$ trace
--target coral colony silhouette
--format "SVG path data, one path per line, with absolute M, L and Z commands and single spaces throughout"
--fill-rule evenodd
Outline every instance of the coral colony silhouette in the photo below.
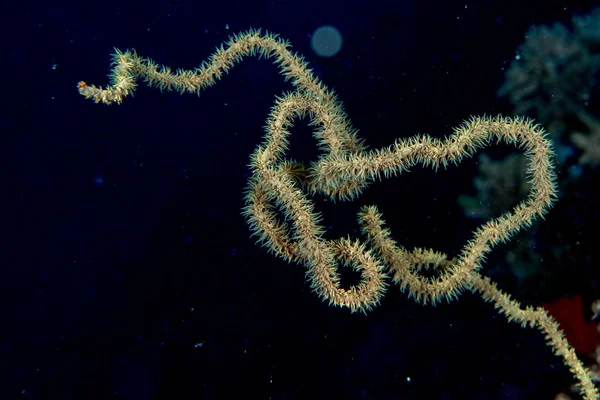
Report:
M 254 235 L 271 251 L 288 262 L 304 264 L 312 290 L 331 304 L 364 313 L 377 305 L 387 289 L 387 276 L 414 300 L 423 304 L 454 300 L 465 290 L 479 293 L 511 321 L 537 328 L 545 334 L 545 339 L 579 382 L 582 395 L 588 400 L 598 399 L 598 393 L 585 369 L 554 319 L 540 307 L 523 307 L 479 272 L 481 264 L 494 245 L 505 241 L 548 211 L 556 197 L 551 145 L 542 128 L 523 118 L 473 117 L 454 130 L 453 134 L 443 140 L 422 136 L 396 140 L 390 147 L 367 151 L 349 121 L 337 96 L 314 76 L 302 57 L 290 51 L 290 44 L 276 35 L 250 30 L 234 36 L 197 69 L 175 71 L 138 56 L 135 51 L 116 51 L 112 58 L 111 85 L 105 89 L 82 82 L 77 83 L 80 94 L 99 103 L 120 103 L 135 91 L 137 79 L 142 79 L 149 85 L 160 89 L 199 94 L 246 56 L 257 56 L 274 59 L 285 79 L 290 81 L 296 91 L 278 96 L 267 120 L 264 139 L 251 156 L 252 173 L 245 196 L 246 204 L 243 212 Z M 324 228 L 308 194 L 322 193 L 336 200 L 356 199 L 370 182 L 396 175 L 417 164 L 436 168 L 458 163 L 492 141 L 502 141 L 524 150 L 527 161 L 527 173 L 532 186 L 529 196 L 509 212 L 480 226 L 456 258 L 449 259 L 445 254 L 429 249 L 408 250 L 396 243 L 375 206 L 363 207 L 358 216 L 362 232 L 367 238 L 366 243 L 348 238 L 329 240 L 324 238 Z M 313 134 L 322 152 L 319 159 L 308 166 L 285 159 L 290 128 L 295 118 L 307 116 L 316 128 Z M 342 288 L 336 262 L 360 273 L 361 282 L 346 289 Z M 434 268 L 438 276 L 426 277 L 420 271 Z

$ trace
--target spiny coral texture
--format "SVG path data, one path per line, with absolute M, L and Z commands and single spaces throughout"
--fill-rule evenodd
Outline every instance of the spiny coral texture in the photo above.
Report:
M 114 52 L 110 86 L 105 89 L 79 82 L 79 93 L 99 103 L 120 103 L 135 90 L 137 80 L 142 79 L 149 85 L 160 89 L 199 94 L 205 88 L 214 84 L 233 66 L 247 56 L 258 56 L 274 59 L 282 74 L 297 90 L 278 97 L 267 120 L 265 138 L 251 156 L 252 175 L 248 185 L 244 212 L 253 233 L 264 246 L 287 261 L 305 265 L 311 286 L 319 296 L 334 305 L 365 312 L 378 304 L 388 286 L 387 269 L 401 289 L 418 302 L 434 304 L 443 300 L 452 301 L 464 290 L 480 292 L 485 300 L 494 302 L 502 314 L 524 326 L 535 326 L 545 333 L 549 343 L 581 383 L 582 392 L 588 400 L 596 399 L 597 393 L 588 375 L 554 321 L 542 308 L 524 308 L 479 273 L 482 261 L 495 244 L 507 240 L 520 229 L 529 226 L 535 218 L 545 214 L 555 199 L 556 192 L 550 144 L 543 130 L 528 120 L 497 117 L 474 117 L 456 129 L 453 134 L 443 140 L 422 136 L 399 140 L 385 148 L 367 151 L 351 125 L 335 94 L 317 79 L 300 56 L 291 52 L 288 43 L 274 35 L 252 30 L 233 37 L 198 68 L 190 71 L 178 70 L 174 72 L 132 52 Z M 370 182 L 399 174 L 416 164 L 436 168 L 458 163 L 492 141 L 511 144 L 523 150 L 527 159 L 527 174 L 532 187 L 527 198 L 507 213 L 482 225 L 454 260 L 436 251 L 425 249 L 406 250 L 394 241 L 375 205 L 363 208 L 358 218 L 369 245 L 350 239 L 327 240 L 309 195 L 319 193 L 338 199 L 355 199 Z M 308 166 L 285 159 L 288 143 L 289 130 L 295 118 L 309 116 L 315 129 L 313 134 L 322 152 L 318 160 Z M 359 284 L 346 288 L 341 287 L 338 265 L 356 270 L 362 276 Z M 422 276 L 420 271 L 434 267 L 439 274 L 434 278 Z

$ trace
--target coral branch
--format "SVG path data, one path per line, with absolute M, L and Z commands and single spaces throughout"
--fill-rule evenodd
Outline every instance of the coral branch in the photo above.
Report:
M 297 89 L 277 99 L 267 120 L 265 140 L 251 155 L 251 176 L 246 194 L 246 205 L 243 212 L 253 233 L 268 249 L 289 262 L 295 262 L 306 266 L 308 281 L 319 296 L 334 305 L 364 312 L 377 305 L 388 287 L 386 266 L 393 275 L 393 281 L 419 303 L 432 303 L 454 299 L 464 290 L 480 292 L 485 300 L 492 301 L 509 320 L 536 327 L 546 333 L 549 343 L 581 383 L 582 391 L 588 400 L 596 399 L 597 393 L 587 373 L 559 329 L 558 324 L 541 309 L 523 308 L 479 273 L 484 258 L 497 243 L 505 241 L 548 211 L 557 196 L 550 143 L 542 129 L 525 118 L 473 117 L 443 141 L 422 135 L 398 141 L 386 148 L 366 151 L 333 92 L 325 87 L 310 71 L 301 57 L 291 52 L 288 43 L 273 35 L 251 30 L 233 37 L 197 69 L 191 71 L 177 70 L 174 74 L 168 67 L 160 67 L 151 60 L 139 57 L 135 52 L 114 52 L 110 86 L 105 89 L 81 82 L 77 86 L 83 96 L 105 104 L 120 103 L 134 91 L 139 78 L 160 89 L 199 94 L 245 57 L 255 55 L 274 59 L 282 74 Z M 457 163 L 491 141 L 508 143 L 524 150 L 531 189 L 527 198 L 507 213 L 482 225 L 455 259 L 449 259 L 442 253 L 425 249 L 407 250 L 396 244 L 375 207 L 365 207 L 359 215 L 359 221 L 371 247 L 361 242 L 347 239 L 326 240 L 320 219 L 308 194 L 322 193 L 336 199 L 355 199 L 371 181 L 398 174 L 417 164 L 435 168 Z M 311 166 L 305 166 L 285 159 L 290 128 L 294 119 L 307 115 L 318 129 L 313 133 L 323 153 Z M 337 263 L 360 272 L 362 281 L 347 289 L 341 288 Z M 419 272 L 431 266 L 440 272 L 436 278 L 423 277 Z

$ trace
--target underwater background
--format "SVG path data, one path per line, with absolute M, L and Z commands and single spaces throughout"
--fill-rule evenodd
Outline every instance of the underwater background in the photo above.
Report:
M 599 381 L 600 345 L 597 314 L 600 295 L 600 116 L 598 82 L 600 67 L 600 8 L 590 1 L 289 1 L 182 1 L 12 2 L 3 5 L 3 83 L 0 107 L 0 148 L 2 248 L 0 262 L 0 399 L 579 399 L 572 376 L 538 331 L 511 323 L 478 296 L 465 291 L 455 302 L 421 306 L 391 283 L 380 305 L 365 314 L 330 306 L 311 291 L 303 265 L 289 264 L 255 243 L 242 212 L 251 152 L 261 143 L 267 118 L 278 96 L 293 89 L 270 60 L 248 57 L 200 95 L 161 92 L 140 82 L 138 90 L 119 105 L 94 104 L 77 93 L 78 81 L 107 86 L 113 49 L 130 49 L 174 70 L 196 68 L 233 35 L 252 28 L 273 33 L 290 42 L 325 86 L 335 91 L 359 137 L 373 150 L 421 133 L 441 139 L 474 115 L 526 116 L 543 125 L 553 143 L 559 198 L 546 216 L 491 251 L 479 271 L 524 305 L 543 306 L 558 320 L 579 357 Z M 492 144 L 459 164 L 436 170 L 416 166 L 398 176 L 373 183 L 354 201 L 330 202 L 325 196 L 312 196 L 328 238 L 361 237 L 355 215 L 363 205 L 377 204 L 397 242 L 408 248 L 427 247 L 455 256 L 482 223 L 510 210 L 529 193 L 521 150 Z M 307 118 L 292 127 L 290 157 L 308 164 L 320 154 Z M 357 277 L 342 271 L 344 285 L 351 285 Z

